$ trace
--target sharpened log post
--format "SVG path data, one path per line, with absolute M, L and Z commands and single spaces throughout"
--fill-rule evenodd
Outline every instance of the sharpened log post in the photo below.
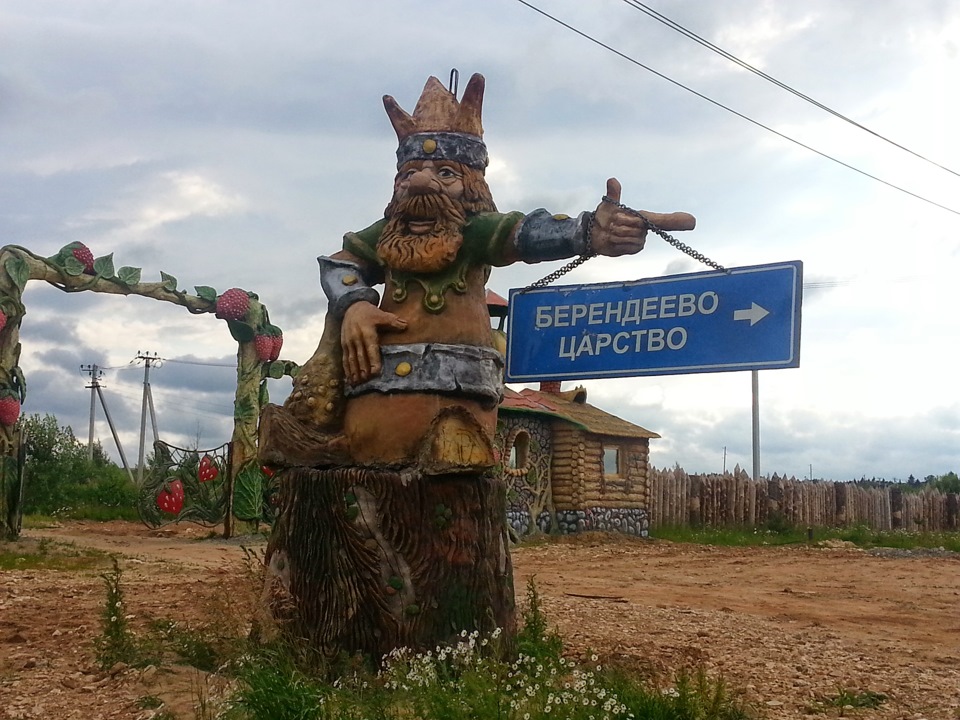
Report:
M 892 487 L 890 491 L 891 513 L 891 526 L 893 530 L 898 530 L 903 529 L 903 493 L 901 488 L 897 487 Z
M 702 527 L 703 523 L 702 506 L 702 492 L 703 484 L 698 476 L 691 476 L 689 485 L 690 489 L 689 497 L 688 518 L 688 522 L 691 527 L 696 528 Z
M 946 529 L 954 531 L 960 529 L 960 496 L 956 493 L 949 493 L 946 498 Z
M 847 485 L 844 483 L 834 483 L 835 501 L 835 514 L 836 524 L 841 527 L 846 526 L 847 512 Z

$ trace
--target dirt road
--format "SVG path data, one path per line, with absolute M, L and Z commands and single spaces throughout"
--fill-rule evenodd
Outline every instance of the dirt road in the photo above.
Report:
M 545 611 L 573 652 L 629 665 L 667 685 L 676 669 L 703 667 L 742 689 L 753 705 L 771 719 L 845 716 L 884 720 L 960 720 L 960 557 L 948 554 L 872 554 L 847 547 L 719 548 L 595 536 L 514 549 L 513 555 L 518 593 L 534 575 Z M 177 717 L 193 718 L 196 701 L 221 691 L 215 680 L 194 671 L 120 670 L 113 676 L 96 671 L 92 653 L 104 597 L 103 569 L 72 572 L 57 570 L 13 570 L 0 574 L 0 718 L 149 718 L 154 711 L 143 707 L 145 697 L 160 697 Z M 134 624 L 147 618 L 200 619 L 219 606 L 224 615 L 244 582 L 241 544 L 209 537 L 209 532 L 191 525 L 154 531 L 128 523 L 75 523 L 25 532 L 25 540 L 73 544 L 121 555 L 128 611 Z M 853 697 L 870 691 L 887 697 L 878 709 L 843 710 L 828 703 L 843 691 Z M 262 538 L 246 538 L 245 545 L 263 544 Z

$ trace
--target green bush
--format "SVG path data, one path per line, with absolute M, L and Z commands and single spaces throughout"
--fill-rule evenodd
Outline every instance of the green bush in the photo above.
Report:
M 87 447 L 80 443 L 69 426 L 60 426 L 55 415 L 33 415 L 22 418 L 23 426 L 26 436 L 25 449 L 26 461 L 23 510 L 25 514 L 62 515 L 100 519 L 120 518 L 135 519 L 136 489 L 126 473 L 109 460 L 99 443 L 94 444 L 92 461 Z

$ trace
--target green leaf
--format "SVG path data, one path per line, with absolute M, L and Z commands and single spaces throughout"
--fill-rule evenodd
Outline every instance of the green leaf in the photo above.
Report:
M 162 271 L 160 272 L 162 283 L 164 288 L 172 292 L 176 292 L 178 283 L 177 278 L 166 273 Z
M 122 283 L 128 286 L 139 284 L 141 279 L 141 269 L 136 267 L 123 266 L 117 272 L 117 277 Z
M 83 274 L 86 266 L 72 255 L 64 258 L 63 270 L 67 275 L 74 276 L 79 276 Z
M 113 278 L 115 271 L 113 260 L 113 253 L 110 254 L 96 259 L 94 261 L 94 271 L 98 276 L 106 278 Z
M 29 267 L 26 261 L 19 257 L 10 257 L 5 264 L 5 268 L 11 279 L 22 292 L 30 275 Z
M 195 286 L 195 290 L 198 296 L 205 300 L 215 303 L 218 296 L 217 292 L 214 288 L 207 286 Z
M 266 381 L 264 381 L 260 384 L 259 395 L 259 403 L 261 407 L 262 407 L 269 403 L 269 392 Z
M 263 474 L 256 462 L 250 462 L 241 469 L 236 478 L 234 486 L 233 503 L 233 515 L 240 520 L 256 520 L 261 517 L 263 496 Z
M 273 379 L 280 379 L 284 376 L 286 367 L 285 363 L 281 361 L 274 361 L 267 366 L 267 376 Z
M 252 401 L 248 397 L 244 397 L 236 400 L 234 408 L 234 419 L 239 422 L 250 419 L 258 415 L 258 410 L 254 406 Z
M 254 329 L 250 324 L 237 320 L 227 320 L 227 325 L 232 337 L 239 343 L 253 342 L 255 335 Z

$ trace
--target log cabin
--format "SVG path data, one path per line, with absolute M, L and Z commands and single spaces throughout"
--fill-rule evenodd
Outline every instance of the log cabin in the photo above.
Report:
M 617 417 L 587 403 L 587 390 L 581 386 L 563 393 L 560 382 L 542 382 L 539 390 L 527 389 L 516 391 L 507 388 L 499 410 L 495 443 L 500 456 L 499 470 L 507 486 L 508 524 L 517 537 L 538 532 L 573 533 L 592 530 L 619 532 L 646 538 L 649 528 L 650 481 L 648 475 L 649 441 L 661 435 Z

